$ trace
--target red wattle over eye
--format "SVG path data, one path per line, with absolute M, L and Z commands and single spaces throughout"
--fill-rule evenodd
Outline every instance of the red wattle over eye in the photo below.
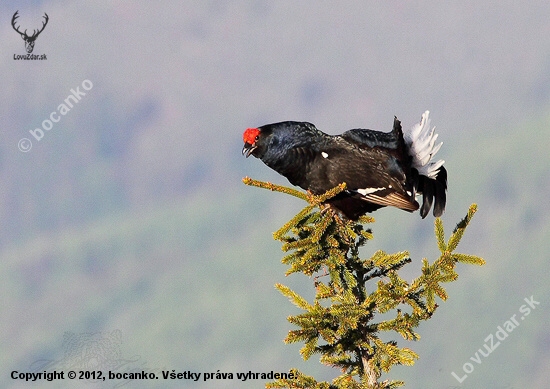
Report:
M 258 135 L 259 137 L 260 132 L 258 128 L 248 128 L 243 134 L 243 138 L 244 142 L 249 144 L 253 144 L 256 142 Z

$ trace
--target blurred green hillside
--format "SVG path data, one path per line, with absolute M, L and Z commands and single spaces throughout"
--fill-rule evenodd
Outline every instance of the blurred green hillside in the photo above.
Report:
M 330 379 L 330 369 L 320 368 L 314 358 L 308 365 L 300 361 L 296 346 L 284 346 L 281 341 L 290 327 L 284 318 L 296 309 L 273 289 L 274 282 L 285 282 L 310 296 L 311 280 L 295 276 L 284 280 L 279 245 L 271 239 L 271 233 L 302 206 L 296 198 L 244 186 L 236 176 L 249 170 L 238 167 L 223 196 L 208 187 L 159 205 L 115 212 L 78 226 L 40 234 L 2 251 L 0 270 L 6 280 L 1 287 L 5 311 L 37 311 L 45 322 L 24 323 L 13 320 L 15 313 L 2 316 L 3 348 L 14 350 L 3 354 L 1 364 L 9 371 L 42 359 L 62 358 L 60 333 L 42 327 L 43 323 L 83 332 L 122 330 L 124 356 L 140 358 L 129 366 L 154 368 L 173 367 L 195 371 L 284 370 L 296 366 Z M 548 180 L 550 161 L 544 142 L 534 142 L 523 134 L 540 134 L 541 139 L 550 125 L 549 115 L 516 129 L 506 129 L 501 137 L 478 137 L 473 144 L 466 141 L 445 149 L 450 173 L 450 207 L 444 219 L 449 232 L 465 211 L 469 202 L 477 202 L 480 209 L 468 231 L 459 250 L 484 256 L 488 264 L 482 268 L 462 267 L 459 282 L 449 287 L 450 298 L 429 323 L 421 327 L 422 341 L 409 345 L 422 355 L 416 367 L 397 369 L 391 376 L 432 388 L 462 366 L 484 342 L 484 338 L 518 309 L 524 297 L 534 296 L 543 304 L 548 286 L 537 281 L 548 267 L 545 255 L 550 249 L 546 234 L 550 226 L 550 216 L 537 202 L 550 193 Z M 531 378 L 535 382 L 542 380 L 549 342 L 541 307 L 475 372 L 477 384 L 521 386 L 523 368 L 541 372 Z M 419 269 L 422 255 L 432 259 L 436 250 L 432 221 L 389 209 L 376 212 L 375 238 L 364 251 L 410 249 L 413 258 L 411 278 Z M 525 349 L 521 364 L 494 375 L 486 366 L 497 365 L 521 349 Z M 26 344 L 13 344 L 14 335 L 24 327 Z M 216 387 L 230 387 L 234 384 L 216 382 Z M 238 387 L 259 387 L 256 381 Z M 211 387 L 212 383 L 197 384 L 192 387 Z M 98 189 L 110 184 L 98 182 Z M 239 147 L 232 150 L 239 156 Z M 515 153 L 519 158 L 508 158 Z

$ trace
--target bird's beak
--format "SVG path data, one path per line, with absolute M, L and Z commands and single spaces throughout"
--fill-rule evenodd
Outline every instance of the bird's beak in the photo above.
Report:
M 246 156 L 247 159 L 253 152 L 257 147 L 256 145 L 252 144 L 246 142 L 242 150 L 242 154 Z

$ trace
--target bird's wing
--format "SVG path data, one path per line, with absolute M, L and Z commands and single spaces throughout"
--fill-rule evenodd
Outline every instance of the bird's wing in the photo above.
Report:
M 411 197 L 399 192 L 393 191 L 383 188 L 372 193 L 362 194 L 363 189 L 356 190 L 357 193 L 361 194 L 361 199 L 369 202 L 385 206 L 393 206 L 405 210 L 413 212 L 419 208 L 419 204 Z
M 310 182 L 322 184 L 318 187 L 313 184 L 310 189 L 317 193 L 322 193 L 342 182 L 346 182 L 348 190 L 352 197 L 383 206 L 394 206 L 411 212 L 419 208 L 411 192 L 407 193 L 405 186 L 406 177 L 400 165 L 394 156 L 386 150 L 378 148 L 369 149 L 361 148 L 355 148 L 345 141 L 341 142 L 336 140 L 335 147 L 326 149 L 322 152 L 313 165 Z
M 400 122 L 397 118 L 394 118 L 393 130 L 387 133 L 383 132 L 365 129 L 353 129 L 345 132 L 340 136 L 350 143 L 362 148 L 382 148 L 392 150 L 399 150 L 404 143 L 402 130 Z

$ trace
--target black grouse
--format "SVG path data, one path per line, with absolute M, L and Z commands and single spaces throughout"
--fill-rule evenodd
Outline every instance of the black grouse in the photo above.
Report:
M 403 133 L 400 121 L 395 117 L 392 131 L 387 133 L 364 129 L 353 129 L 336 136 L 326 134 L 319 130 L 312 123 L 288 121 L 248 129 L 243 133 L 244 146 L 242 152 L 247 157 L 252 155 L 260 159 L 268 166 L 287 178 L 292 184 L 319 195 L 343 182 L 347 184 L 347 189 L 327 202 L 334 210 L 355 221 L 362 215 L 386 206 L 392 206 L 411 212 L 420 208 L 415 196 L 422 194 L 421 218 L 425 218 L 433 205 L 433 215 L 439 217 L 444 212 L 446 201 L 447 173 L 442 160 L 434 161 L 434 156 L 443 143 L 435 144 L 438 135 L 434 133 L 435 128 L 430 128 L 429 111 L 425 111 L 419 123 Z

